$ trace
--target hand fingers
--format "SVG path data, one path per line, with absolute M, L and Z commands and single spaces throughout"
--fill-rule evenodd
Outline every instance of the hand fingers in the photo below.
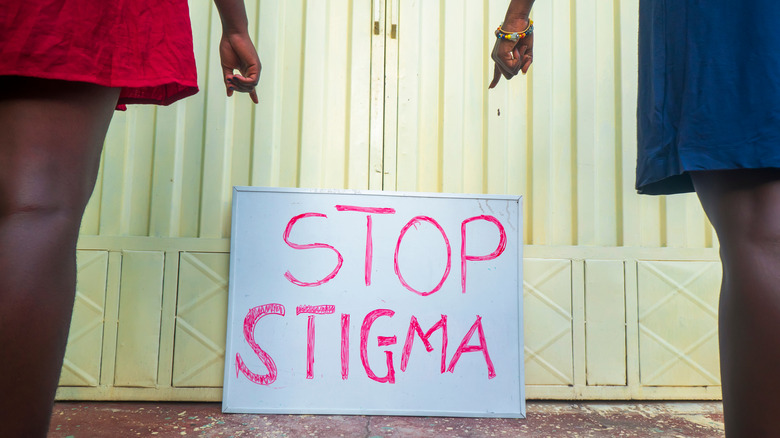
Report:
M 259 78 L 261 74 L 262 68 L 259 58 L 255 63 L 251 64 L 246 70 L 241 72 L 248 81 L 254 82 L 255 87 L 259 81 Z
M 525 74 L 527 73 L 532 63 L 532 57 L 528 55 L 524 58 L 524 63 L 521 69 L 522 73 Z
M 223 78 L 225 82 L 227 96 L 229 97 L 232 96 L 234 88 L 233 88 L 230 80 L 233 75 L 233 69 L 226 67 L 223 63 L 222 68 Z
M 227 93 L 227 97 L 231 97 L 235 91 L 238 91 L 248 93 L 250 98 L 255 104 L 259 104 L 259 99 L 255 88 L 253 88 L 249 90 L 244 91 L 240 90 L 235 90 L 231 87 L 229 87 Z
M 523 56 L 523 65 L 522 70 L 523 74 L 526 74 L 531 65 L 533 61 L 533 49 L 534 48 L 530 47 Z
M 509 70 L 505 67 L 501 69 L 501 70 L 505 78 L 508 80 L 512 79 L 516 74 L 516 72 Z
M 224 80 L 227 82 L 233 75 L 233 69 L 229 67 L 228 67 L 223 63 L 222 62 L 221 67 L 222 71 Z
M 517 55 L 518 55 L 520 70 L 524 74 L 526 74 L 530 67 L 533 61 L 533 36 L 529 35 L 518 48 L 519 49 Z
M 497 40 L 492 53 L 491 57 L 495 62 L 497 67 L 501 74 L 503 74 L 506 79 L 510 79 L 516 75 L 520 70 L 521 66 L 519 52 L 512 42 L 508 42 L 501 40 Z
M 261 70 L 261 66 L 258 61 L 255 65 L 255 63 L 239 68 L 241 74 L 234 75 L 233 78 L 237 81 L 246 84 L 251 84 L 254 86 L 256 86 L 259 80 Z
M 533 36 L 530 35 L 516 44 L 505 40 L 497 40 L 494 46 L 491 58 L 495 61 L 494 76 L 489 88 L 495 87 L 500 79 L 501 74 L 508 80 L 520 73 L 526 74 L 528 71 L 533 61 Z
M 258 103 L 258 97 L 255 89 L 259 81 L 260 72 L 262 67 L 256 51 L 247 34 L 227 36 L 223 34 L 220 44 L 220 57 L 225 85 L 227 89 L 227 95 L 232 96 L 235 91 L 245 93 L 249 93 L 253 102 Z M 237 69 L 241 74 L 234 74 Z
M 499 82 L 501 78 L 502 74 L 502 73 L 498 64 L 495 64 L 494 73 L 493 79 L 489 86 L 489 90 L 495 87 Z
M 512 65 L 497 63 L 499 66 L 501 71 L 506 79 L 511 79 L 519 73 L 521 66 L 519 63 L 519 58 L 513 61 Z
M 246 78 L 240 75 L 233 75 L 229 80 L 233 86 L 242 91 L 249 91 L 257 86 L 258 81 L 250 78 Z
M 232 97 L 235 91 L 244 92 L 246 92 L 245 91 L 236 86 L 232 81 L 232 78 L 227 78 L 225 82 L 227 94 L 228 97 Z
M 255 104 L 260 103 L 256 91 L 257 81 L 251 80 L 250 78 L 246 78 L 240 75 L 234 75 L 229 78 L 226 81 L 228 88 L 228 97 L 232 96 L 234 91 L 249 93 L 251 99 Z
M 509 69 L 511 64 L 514 62 L 513 51 L 513 47 L 508 44 L 503 44 L 501 41 L 497 41 L 492 52 L 491 57 L 494 61 L 504 69 Z

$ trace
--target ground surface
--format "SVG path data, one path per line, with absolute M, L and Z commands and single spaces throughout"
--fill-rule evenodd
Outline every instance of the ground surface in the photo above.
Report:
M 528 402 L 527 420 L 506 419 L 417 417 L 273 415 L 251 414 L 222 414 L 218 403 L 61 402 L 56 404 L 48 438 L 156 437 L 160 438 L 189 436 L 194 437 L 361 437 L 369 438 L 410 437 L 438 438 L 443 437 L 723 437 L 723 417 L 720 403 L 698 402 L 663 403 L 604 403 Z

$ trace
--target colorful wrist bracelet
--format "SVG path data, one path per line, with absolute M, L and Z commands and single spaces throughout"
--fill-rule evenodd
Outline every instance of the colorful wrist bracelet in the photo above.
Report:
M 495 32 L 497 38 L 516 42 L 520 40 L 533 33 L 534 28 L 533 24 L 533 20 L 529 20 L 529 24 L 527 28 L 520 32 L 508 32 L 504 31 L 501 27 L 503 23 L 499 26 Z

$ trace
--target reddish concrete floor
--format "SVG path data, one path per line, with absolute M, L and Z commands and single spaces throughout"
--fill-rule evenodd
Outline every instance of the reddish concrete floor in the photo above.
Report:
M 48 438 L 156 437 L 161 438 L 189 436 L 202 437 L 361 437 L 369 438 L 408 437 L 442 438 L 463 437 L 723 437 L 723 417 L 720 403 L 703 402 L 653 403 L 603 403 L 529 402 L 527 410 L 528 418 L 523 420 L 506 419 L 422 417 L 277 415 L 222 414 L 218 403 L 59 402 L 55 407 Z

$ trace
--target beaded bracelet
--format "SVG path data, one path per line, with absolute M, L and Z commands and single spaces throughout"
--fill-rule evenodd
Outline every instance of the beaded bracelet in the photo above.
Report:
M 533 24 L 533 20 L 529 20 L 529 24 L 527 28 L 520 32 L 508 32 L 504 31 L 501 27 L 503 23 L 499 26 L 495 32 L 496 38 L 512 41 L 518 41 L 533 33 L 534 28 Z

